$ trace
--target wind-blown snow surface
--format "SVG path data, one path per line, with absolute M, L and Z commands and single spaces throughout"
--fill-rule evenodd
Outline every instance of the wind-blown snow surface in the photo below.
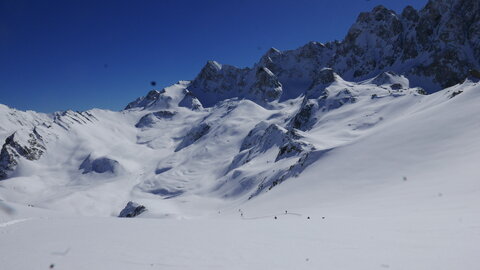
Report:
M 480 83 L 471 80 L 425 97 L 404 85 L 404 77 L 387 76 L 389 80 L 369 80 L 358 84 L 345 81 L 336 75 L 333 82 L 311 91 L 307 96 L 263 107 L 249 100 L 226 100 L 210 108 L 189 108 L 178 106 L 188 94 L 186 81 L 165 89 L 162 94 L 152 93 L 154 102 L 120 112 L 93 110 L 82 113 L 69 112 L 45 115 L 1 109 L 39 123 L 31 126 L 25 123 L 25 133 L 35 125 L 46 150 L 38 160 L 19 158 L 16 168 L 0 185 L 0 259 L 2 269 L 47 269 L 52 263 L 56 269 L 395 269 L 478 269 L 480 246 L 480 177 L 477 167 L 480 156 L 480 106 Z M 134 219 L 115 218 L 129 200 L 147 206 L 147 211 Z M 82 163 L 96 161 L 108 170 L 89 171 L 80 168 Z M 11 130 L 2 125 L 6 138 Z M 389 84 L 403 83 L 399 89 Z

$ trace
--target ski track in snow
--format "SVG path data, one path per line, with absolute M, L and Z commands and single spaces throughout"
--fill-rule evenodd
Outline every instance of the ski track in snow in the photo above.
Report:
M 30 220 L 32 220 L 32 218 L 22 218 L 24 219 L 19 219 L 8 221 L 9 222 L 0 223 L 0 228 L 4 228 L 10 226 L 20 223 Z

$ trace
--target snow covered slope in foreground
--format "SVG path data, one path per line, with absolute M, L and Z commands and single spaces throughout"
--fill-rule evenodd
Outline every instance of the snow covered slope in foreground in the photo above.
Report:
M 162 95 L 152 94 L 152 102 L 140 100 L 141 105 L 122 112 L 95 110 L 83 113 L 68 112 L 48 118 L 52 123 L 37 127 L 36 134 L 17 139 L 44 153 L 36 161 L 20 157 L 14 171 L 0 183 L 1 208 L 0 213 L 0 261 L 5 269 L 47 269 L 53 263 L 55 269 L 408 269 L 478 269 L 480 247 L 480 176 L 477 165 L 480 158 L 480 105 L 480 84 L 474 80 L 425 96 L 410 88 L 391 89 L 391 83 L 405 81 L 400 77 L 387 80 L 389 85 L 376 85 L 370 80 L 358 84 L 345 81 L 336 75 L 332 82 L 314 89 L 304 97 L 262 107 L 248 100 L 228 100 L 208 109 L 180 106 L 188 96 L 182 83 L 166 89 Z M 148 210 L 135 219 L 114 218 L 130 199 L 146 206 Z M 14 149 L 16 144 L 11 143 L 5 149 Z

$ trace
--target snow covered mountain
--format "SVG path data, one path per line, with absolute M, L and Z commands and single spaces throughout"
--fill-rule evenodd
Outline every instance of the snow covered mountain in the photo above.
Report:
M 85 112 L 66 111 L 48 115 L 24 112 L 2 107 L 5 126 L 14 129 L 2 132 L 3 144 L 0 155 L 1 197 L 7 200 L 49 208 L 76 211 L 83 214 L 116 215 L 128 201 L 153 201 L 145 204 L 152 208 L 164 199 L 184 200 L 190 196 L 199 196 L 207 199 L 248 200 L 268 191 L 285 181 L 300 176 L 304 170 L 321 163 L 333 153 L 357 144 L 374 135 L 391 129 L 407 115 L 417 115 L 437 106 L 446 106 L 467 94 L 473 96 L 480 90 L 475 78 L 468 79 L 463 83 L 427 96 L 421 88 L 410 88 L 408 78 L 389 71 L 359 83 L 345 81 L 331 69 L 325 68 L 310 89 L 298 97 L 281 102 L 264 100 L 259 104 L 247 99 L 234 98 L 222 100 L 211 107 L 202 107 L 202 97 L 196 98 L 189 89 L 193 83 L 183 81 L 159 91 L 152 91 L 128 105 L 126 110 L 117 112 L 96 109 Z M 477 107 L 473 101 L 469 101 L 472 111 Z
M 35 218 L 21 233 L 5 236 L 8 244 L 18 241 L 29 247 L 29 231 L 51 226 L 63 236 L 62 227 L 87 228 L 93 227 L 86 219 L 72 219 L 67 215 L 106 217 L 153 217 L 168 221 L 206 217 L 216 222 L 198 221 L 191 223 L 154 223 L 165 229 L 185 233 L 194 238 L 206 231 L 222 236 L 198 240 L 219 243 L 217 248 L 196 243 L 191 248 L 222 253 L 223 238 L 235 242 L 273 233 L 277 239 L 265 245 L 276 252 L 263 255 L 270 261 L 279 260 L 286 263 L 275 268 L 317 269 L 325 265 L 330 269 L 375 268 L 416 269 L 474 269 L 478 245 L 480 181 L 477 164 L 480 159 L 480 105 L 480 3 L 475 0 L 432 0 L 419 12 L 408 6 L 400 15 L 381 6 L 360 15 L 343 40 L 324 44 L 313 42 L 295 50 L 281 52 L 272 48 L 251 68 L 240 68 L 209 61 L 193 81 L 182 81 L 161 90 L 154 90 L 131 102 L 120 112 L 97 109 L 81 112 L 68 111 L 45 114 L 30 111 L 24 112 L 0 105 L 0 219 L 0 229 Z M 317 247 L 302 234 L 300 251 L 278 248 L 286 243 L 280 232 L 292 226 L 301 226 L 305 231 L 317 235 L 320 227 L 336 235 L 323 247 Z M 241 228 L 237 221 L 249 221 L 276 218 L 287 209 L 295 209 L 294 213 L 284 213 L 288 226 L 270 230 L 273 224 L 262 221 L 260 235 L 253 226 L 234 237 L 217 231 L 227 228 Z M 307 247 L 333 253 L 334 263 L 322 264 L 316 254 L 308 255 L 319 260 L 300 266 L 274 254 L 290 255 L 306 260 L 300 252 L 310 252 Z M 123 231 L 119 222 L 93 218 L 102 234 L 102 246 Z M 139 221 L 128 225 L 137 235 L 125 237 L 121 245 L 133 244 L 138 238 L 154 246 L 147 229 L 152 223 Z M 395 257 L 375 244 L 364 249 L 353 244 L 370 242 L 377 232 L 396 243 Z M 259 269 L 270 268 L 254 255 L 262 248 L 245 241 L 240 251 Z M 90 246 L 74 238 L 86 258 L 95 257 L 104 268 L 131 269 L 124 263 L 103 263 L 103 256 L 88 253 Z M 178 266 L 176 249 L 190 245 L 172 235 L 167 239 L 175 243 L 172 249 L 162 248 L 171 267 Z M 373 265 L 358 256 L 367 256 L 371 251 L 393 262 Z M 423 250 L 415 256 L 417 264 L 410 264 L 397 254 L 411 253 L 412 246 Z M 199 265 L 193 262 L 204 262 L 195 250 L 189 269 L 210 269 L 210 262 Z M 71 270 L 82 264 L 81 256 L 64 262 Z M 296 218 L 308 216 L 316 227 L 297 223 Z M 247 261 L 235 267 L 224 261 L 223 268 L 251 268 Z M 0 246 L 0 254 L 15 255 L 7 246 Z M 151 263 L 136 268 L 162 267 L 168 264 Z M 148 254 L 152 247 L 141 245 L 136 248 Z M 345 261 L 345 254 L 357 259 L 353 265 Z M 321 223 L 325 216 L 334 220 L 328 225 Z M 351 235 L 349 223 L 359 224 Z M 10 218 L 9 209 L 16 210 L 16 219 Z M 48 223 L 41 217 L 55 218 L 56 222 Z M 433 241 L 433 246 L 424 247 L 425 241 Z M 452 242 L 457 249 L 441 245 Z M 410 224 L 419 224 L 418 232 Z M 25 269 L 33 266 L 24 261 Z M 45 261 L 39 255 L 34 261 Z M 357 229 L 370 227 L 372 231 Z
M 479 5 L 477 1 L 432 0 L 419 12 L 408 6 L 400 15 L 381 6 L 360 15 L 343 41 L 324 44 L 312 42 L 296 50 L 281 52 L 272 48 L 251 68 L 242 69 L 209 61 L 193 81 L 183 81 L 159 91 L 154 90 L 127 105 L 124 111 L 116 112 L 95 109 L 85 112 L 64 111 L 49 115 L 15 110 L 2 105 L 0 139 L 4 142 L 0 155 L 0 178 L 3 186 L 35 183 L 42 192 L 40 197 L 36 188 L 17 197 L 6 191 L 3 197 L 15 197 L 17 201 L 52 207 L 83 195 L 71 185 L 84 185 L 88 193 L 106 181 L 114 185 L 124 182 L 124 197 L 117 195 L 95 214 L 109 215 L 119 210 L 129 199 L 182 197 L 190 195 L 225 198 L 253 198 L 290 178 L 297 177 L 309 166 L 317 163 L 331 152 L 374 134 L 424 103 L 435 99 L 439 105 L 467 89 L 473 88 L 480 50 L 479 35 Z M 459 82 L 464 83 L 428 96 L 424 89 L 412 85 L 428 86 L 426 90 L 435 91 L 440 86 L 450 86 Z M 51 201 L 43 189 L 52 190 L 63 190 L 56 200 Z M 84 205 L 74 209 L 85 213 Z M 470 72 L 471 79 L 463 82 Z M 88 199 L 80 203 L 89 204 Z
M 273 48 L 268 51 L 253 68 L 240 69 L 229 65 L 222 65 L 214 61 L 208 62 L 189 88 L 197 95 L 204 97 L 205 105 L 210 106 L 223 99 L 240 96 L 260 101 L 284 100 L 296 97 L 309 90 L 319 77 L 323 68 L 330 68 L 347 80 L 356 82 L 371 78 L 383 72 L 393 71 L 409 78 L 412 85 L 422 87 L 431 93 L 462 82 L 472 69 L 480 69 L 480 3 L 475 0 L 431 0 L 420 12 L 408 5 L 400 15 L 380 5 L 369 12 L 361 13 L 343 40 L 326 43 L 311 42 L 300 48 L 282 52 Z

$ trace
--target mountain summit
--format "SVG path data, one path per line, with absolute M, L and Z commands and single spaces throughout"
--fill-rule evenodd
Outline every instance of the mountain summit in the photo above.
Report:
M 212 61 L 208 62 L 188 88 L 206 106 L 211 106 L 221 100 L 234 97 L 247 98 L 259 103 L 298 97 L 310 89 L 323 68 L 329 68 L 347 80 L 358 82 L 375 76 L 383 72 L 392 71 L 408 78 L 412 86 L 423 87 L 429 94 L 464 81 L 471 69 L 480 69 L 480 3 L 475 0 L 431 0 L 419 11 L 408 5 L 400 14 L 383 6 L 378 6 L 369 12 L 361 13 L 342 41 L 325 43 L 311 42 L 295 50 L 282 51 L 272 48 L 251 68 L 242 69 Z

